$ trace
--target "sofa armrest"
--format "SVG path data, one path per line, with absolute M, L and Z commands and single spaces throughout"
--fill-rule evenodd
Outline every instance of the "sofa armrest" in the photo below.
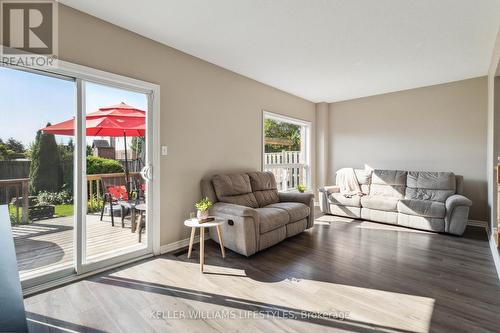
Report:
M 310 208 L 310 212 L 307 221 L 307 228 L 312 228 L 314 225 L 314 194 L 310 193 L 285 192 L 279 192 L 279 198 L 280 202 L 295 202 L 302 203 L 306 205 Z
M 210 211 L 211 215 L 229 215 L 241 217 L 251 217 L 257 220 L 258 218 L 258 214 L 256 210 L 250 207 L 239 205 L 221 202 L 217 202 L 211 207 Z
M 448 197 L 445 202 L 446 210 L 453 210 L 455 207 L 460 206 L 465 206 L 469 207 L 472 205 L 472 201 L 462 195 L 453 195 L 449 197 Z
M 472 201 L 462 195 L 453 195 L 448 197 L 445 203 L 446 212 L 445 219 L 445 230 L 446 232 L 458 235 L 462 235 L 466 227 L 468 219 L 469 208 L 472 204 Z
M 246 256 L 249 256 L 255 253 L 259 248 L 259 240 L 260 219 L 258 213 L 255 209 L 249 207 L 228 203 L 216 202 L 210 209 L 210 214 L 228 220 L 228 222 L 221 225 L 223 239 L 226 247 L 236 252 Z M 218 238 L 213 235 L 214 228 L 210 228 L 211 238 L 218 243 Z
M 331 185 L 333 186 L 323 186 L 318 188 L 318 190 L 320 193 L 324 193 L 327 195 L 333 193 L 340 193 L 340 187 L 335 185 Z

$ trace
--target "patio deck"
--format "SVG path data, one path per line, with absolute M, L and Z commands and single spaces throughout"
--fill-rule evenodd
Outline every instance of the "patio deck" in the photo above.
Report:
M 74 247 L 73 216 L 38 221 L 25 225 L 16 225 L 11 228 L 14 238 L 19 272 L 21 276 L 28 274 L 37 273 L 45 270 L 73 265 L 74 257 Z M 135 245 L 140 246 L 137 234 L 131 232 L 130 218 L 125 218 L 125 228 L 121 228 L 121 218 L 115 218 L 115 226 L 113 227 L 109 216 L 105 216 L 102 222 L 99 215 L 89 214 L 87 218 L 87 258 L 98 256 Z

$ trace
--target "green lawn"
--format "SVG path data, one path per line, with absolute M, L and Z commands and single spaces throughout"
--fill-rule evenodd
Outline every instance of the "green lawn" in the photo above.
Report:
M 71 204 L 65 204 L 61 205 L 56 205 L 55 208 L 55 215 L 59 216 L 57 217 L 72 216 L 73 214 L 73 205 Z
M 71 204 L 64 204 L 60 205 L 56 205 L 55 208 L 55 217 L 59 217 L 72 216 L 74 211 L 73 209 L 73 205 Z M 9 205 L 9 214 L 11 219 L 11 223 L 16 223 L 16 209 L 14 205 Z M 21 221 L 22 219 L 22 207 L 20 207 L 19 210 L 19 217 Z

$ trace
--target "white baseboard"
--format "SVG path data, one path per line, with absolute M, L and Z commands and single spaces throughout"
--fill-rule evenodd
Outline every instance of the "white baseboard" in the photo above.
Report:
M 487 221 L 475 220 L 468 220 L 467 225 L 471 226 L 482 227 L 486 229 L 488 229 L 488 223 Z
M 160 254 L 164 254 L 170 252 L 178 250 L 185 247 L 189 246 L 189 238 L 186 238 L 181 240 L 161 246 L 160 250 Z M 194 241 L 194 243 L 199 243 L 200 241 L 200 236 L 196 234 Z M 210 239 L 209 232 L 205 233 L 205 240 Z
M 487 230 L 490 248 L 498 277 L 500 281 L 500 255 L 497 246 L 494 233 L 490 233 L 488 229 Z
M 467 225 L 479 227 L 484 227 L 486 231 L 490 248 L 491 252 L 498 278 L 499 278 L 500 281 L 500 256 L 495 239 L 494 233 L 492 234 L 489 229 L 489 223 L 486 221 L 473 220 L 469 220 L 467 224 Z

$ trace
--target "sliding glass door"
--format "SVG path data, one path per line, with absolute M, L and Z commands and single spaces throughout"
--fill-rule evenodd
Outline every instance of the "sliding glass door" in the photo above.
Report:
M 73 193 L 74 189 L 74 156 L 75 138 L 72 132 L 63 137 L 44 132 L 44 128 L 57 122 L 74 118 L 76 114 L 76 86 L 74 78 L 31 71 L 22 71 L 0 66 L 0 209 L 9 210 L 10 221 L 0 221 L 11 225 L 15 246 L 20 277 L 24 280 L 65 269 L 71 269 L 75 266 L 74 255 L 75 244 L 74 231 L 75 222 Z
M 147 122 L 149 113 L 149 93 L 115 87 L 110 85 L 86 81 L 82 81 L 82 90 L 84 101 L 83 108 L 85 115 L 83 120 L 86 129 L 84 142 L 85 146 L 87 201 L 86 213 L 83 217 L 85 225 L 83 229 L 82 270 L 85 271 L 103 267 L 127 257 L 151 252 L 151 244 L 148 240 L 148 178 L 146 170 L 150 164 L 148 153 L 148 147 L 150 143 Z
M 152 211 L 153 203 L 152 171 L 153 157 L 153 111 L 155 86 L 145 83 L 78 66 L 67 66 L 53 71 L 0 67 L 0 208 L 9 211 L 10 221 L 0 221 L 12 225 L 19 271 L 24 288 L 30 288 L 62 278 L 84 274 L 152 254 L 154 240 Z

